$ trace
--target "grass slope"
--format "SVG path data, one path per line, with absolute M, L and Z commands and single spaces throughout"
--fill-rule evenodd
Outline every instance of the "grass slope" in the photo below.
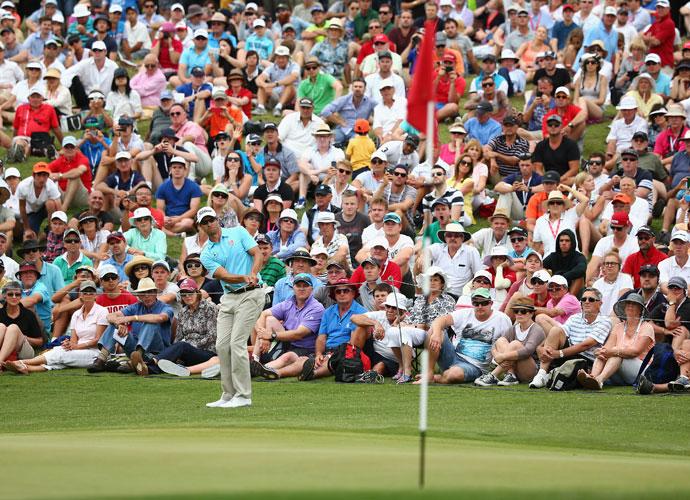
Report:
M 254 383 L 254 407 L 237 411 L 209 410 L 203 404 L 219 397 L 219 381 L 107 375 L 91 376 L 75 371 L 27 376 L 0 375 L 0 392 L 3 396 L 3 423 L 0 432 L 0 469 L 8 480 L 0 490 L 0 498 L 100 497 L 122 493 L 135 496 L 182 494 L 196 497 L 233 492 L 292 492 L 306 498 L 322 497 L 331 491 L 364 490 L 378 497 L 381 490 L 402 490 L 406 498 L 416 485 L 418 440 L 416 435 L 418 390 L 415 386 L 367 386 L 336 384 L 331 381 Z M 464 387 L 430 387 L 428 462 L 428 498 L 447 497 L 447 490 L 461 490 L 477 497 L 497 497 L 515 493 L 534 498 L 566 494 L 578 498 L 658 496 L 664 494 L 687 497 L 690 490 L 689 440 L 685 422 L 690 399 L 682 396 L 638 397 L 628 389 L 613 389 L 598 394 L 579 392 L 560 394 L 523 388 L 483 389 Z

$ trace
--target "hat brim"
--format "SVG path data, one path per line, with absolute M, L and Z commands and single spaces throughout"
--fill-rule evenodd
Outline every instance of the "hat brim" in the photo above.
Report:
M 463 242 L 469 241 L 471 239 L 471 235 L 469 232 L 465 231 L 451 231 L 451 233 L 458 234 L 462 235 L 463 239 Z M 444 230 L 439 230 L 438 232 L 437 230 L 437 235 L 438 239 L 445 243 L 445 236 L 448 231 Z
M 311 266 L 315 266 L 317 263 L 316 259 L 310 256 L 303 256 L 299 255 L 301 256 L 291 256 L 285 259 L 285 263 L 288 265 L 292 265 L 291 264 L 294 259 L 301 259 L 305 260 L 309 262 Z
M 626 319 L 625 310 L 625 305 L 628 303 L 633 303 L 641 307 L 641 313 L 642 319 L 648 318 L 649 312 L 645 305 L 635 300 L 631 300 L 627 297 L 624 299 L 622 299 L 616 302 L 613 307 L 614 312 L 618 318 L 622 320 L 622 321 Z
M 15 274 L 15 278 L 19 280 L 21 279 L 21 274 L 27 272 L 34 272 L 39 278 L 40 276 L 40 271 L 33 269 L 26 269 L 24 270 L 18 270 Z
M 338 288 L 341 288 L 346 286 L 352 289 L 354 293 L 355 297 L 354 296 L 355 300 L 358 297 L 359 293 L 357 285 L 351 283 L 349 284 L 343 284 L 345 283 L 341 284 L 332 285 L 329 291 L 329 296 L 333 299 L 335 300 L 335 293 Z
M 496 255 L 494 256 L 490 255 L 486 255 L 483 260 L 483 264 L 488 267 L 489 266 L 491 266 L 491 259 L 494 257 L 505 257 L 510 264 L 512 265 L 514 263 L 513 258 L 507 255 L 500 255 L 502 256 Z
M 21 257 L 23 257 L 27 251 L 36 249 L 40 251 L 44 251 L 47 247 L 44 245 L 40 245 L 40 244 L 35 246 L 23 247 L 17 250 L 17 254 Z
M 125 265 L 124 271 L 126 275 L 129 275 L 134 267 L 141 264 L 146 265 L 150 267 L 153 265 L 153 260 L 146 257 L 140 258 L 138 259 L 133 259 Z

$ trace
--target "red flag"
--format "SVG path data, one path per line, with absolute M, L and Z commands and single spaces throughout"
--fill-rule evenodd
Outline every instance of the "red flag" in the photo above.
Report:
M 424 27 L 425 33 L 416 59 L 414 73 L 411 87 L 408 96 L 407 122 L 421 132 L 426 134 L 428 103 L 434 100 L 433 74 L 434 76 L 433 53 L 435 47 L 436 21 L 426 21 Z

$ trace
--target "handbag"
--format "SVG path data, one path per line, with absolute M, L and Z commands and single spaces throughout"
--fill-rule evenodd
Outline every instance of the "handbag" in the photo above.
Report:
M 77 114 L 69 116 L 60 116 L 60 125 L 63 132 L 71 132 L 83 129 L 82 128 L 82 118 L 81 114 Z

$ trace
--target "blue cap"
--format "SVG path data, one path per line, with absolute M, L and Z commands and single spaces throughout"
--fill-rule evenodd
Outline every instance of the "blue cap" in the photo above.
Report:
M 293 281 L 293 285 L 295 285 L 299 282 L 303 282 L 308 284 L 309 286 L 313 286 L 313 283 L 311 275 L 307 273 L 299 273 L 294 277 Z
M 161 100 L 166 99 L 173 99 L 173 93 L 169 90 L 165 90 L 161 92 L 160 98 Z
M 401 223 L 401 219 L 399 215 L 397 213 L 393 212 L 389 212 L 384 216 L 383 221 L 384 223 L 388 221 L 392 221 L 397 223 L 399 224 Z

